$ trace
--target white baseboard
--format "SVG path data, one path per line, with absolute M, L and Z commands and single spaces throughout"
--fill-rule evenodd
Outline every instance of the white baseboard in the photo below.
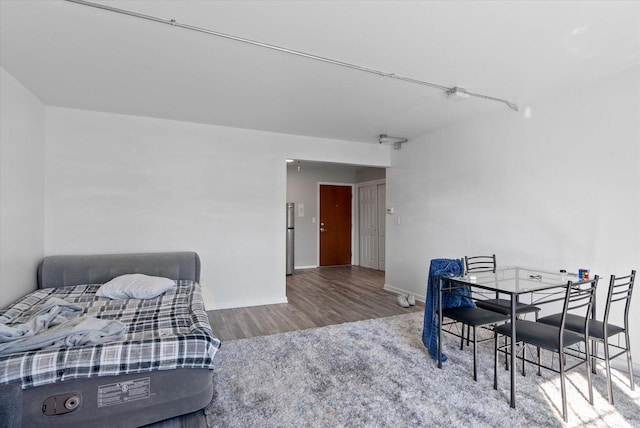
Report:
M 205 299 L 204 304 L 207 311 L 211 310 L 215 310 L 235 308 L 267 305 L 276 304 L 288 303 L 288 298 L 285 296 L 281 298 L 272 299 L 254 300 L 249 300 L 226 302 L 215 302 L 210 299 Z
M 308 266 L 295 266 L 294 269 L 307 269 L 316 268 L 319 266 L 315 265 L 310 265 Z
M 425 299 L 425 297 L 421 295 L 418 295 L 413 292 L 408 291 L 385 283 L 383 289 L 400 295 L 412 295 L 415 299 L 416 300 L 424 303 Z

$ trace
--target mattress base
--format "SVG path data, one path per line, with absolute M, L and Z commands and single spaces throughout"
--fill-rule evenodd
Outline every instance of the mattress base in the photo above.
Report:
M 107 376 L 84 379 L 76 379 L 22 390 L 22 426 L 27 427 L 124 427 L 140 426 L 200 410 L 211 401 L 213 394 L 213 371 L 206 369 L 196 369 L 185 368 L 180 369 L 114 376 Z M 62 414 L 44 415 L 43 404 L 48 397 L 61 396 L 65 394 L 74 394 L 79 397 L 80 404 L 74 411 Z M 57 404 L 61 411 L 66 411 L 61 404 Z M 47 413 L 51 413 L 51 398 Z

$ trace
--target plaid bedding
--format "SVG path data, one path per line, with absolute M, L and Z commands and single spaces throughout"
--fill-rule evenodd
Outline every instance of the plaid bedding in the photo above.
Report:
M 123 340 L 91 346 L 79 346 L 67 348 L 47 349 L 5 355 L 0 358 L 0 384 L 21 382 L 23 389 L 71 379 L 106 376 L 183 368 L 204 368 L 213 369 L 213 360 L 221 342 L 214 337 L 204 307 L 200 286 L 192 281 L 177 281 L 177 286 L 156 298 L 143 300 L 139 299 L 113 300 L 94 296 L 100 285 L 83 285 L 41 289 L 29 294 L 4 310 L 0 310 L 0 323 L 8 324 L 23 323 L 51 297 L 57 297 L 85 307 L 84 315 L 105 319 L 117 319 L 129 327 Z

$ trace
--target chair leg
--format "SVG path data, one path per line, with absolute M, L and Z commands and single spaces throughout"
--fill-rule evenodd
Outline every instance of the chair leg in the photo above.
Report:
M 505 370 L 509 371 L 509 357 L 507 353 L 505 351 Z M 504 345 L 506 348 L 507 344 L 507 336 L 504 336 Z
M 541 376 L 541 348 L 539 347 L 537 347 L 537 375 L 540 376 Z
M 473 373 L 474 381 L 477 381 L 477 347 L 476 330 L 476 326 L 473 326 L 472 330 L 473 332 L 473 360 L 474 358 L 473 365 Z
M 567 410 L 566 395 L 565 377 L 564 370 L 565 361 L 564 354 L 561 350 L 559 360 L 560 371 L 561 393 L 562 405 L 563 415 L 563 419 L 565 423 L 568 422 Z
M 593 391 L 592 376 L 592 372 L 590 366 L 590 364 L 592 360 L 590 357 L 589 352 L 589 343 L 585 342 L 585 361 L 587 376 L 589 392 L 589 401 L 592 406 L 593 404 Z
M 498 341 L 497 332 L 494 331 L 494 390 L 498 390 L 498 379 L 497 375 L 498 359 Z
M 597 351 L 598 341 L 594 340 L 592 340 L 592 352 L 591 357 L 592 355 L 591 362 L 591 370 L 593 374 L 596 374 L 596 364 L 597 366 L 596 358 L 598 350 Z
M 610 361 L 609 347 L 608 338 L 604 338 L 604 346 L 605 364 L 607 380 L 607 388 L 609 403 L 614 404 L 612 389 Z
M 634 378 L 633 373 L 633 369 L 631 353 L 630 348 L 630 344 L 628 330 L 625 330 L 625 343 L 627 350 L 626 355 L 627 353 L 628 371 L 630 379 L 630 388 L 632 391 L 635 390 Z
M 462 324 L 461 335 L 460 350 L 463 350 L 464 348 L 465 324 Z

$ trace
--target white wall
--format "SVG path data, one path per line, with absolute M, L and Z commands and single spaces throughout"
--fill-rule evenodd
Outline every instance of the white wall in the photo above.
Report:
M 599 301 L 604 303 L 609 274 L 624 274 L 640 267 L 640 71 L 636 68 L 576 92 L 561 94 L 552 99 L 540 100 L 530 106 L 530 117 L 505 109 L 470 122 L 450 127 L 412 140 L 399 151 L 392 152 L 392 167 L 387 172 L 387 203 L 401 219 L 400 225 L 393 225 L 393 216 L 387 216 L 387 284 L 425 298 L 429 260 L 434 258 L 496 253 L 499 265 L 517 264 L 575 271 L 580 267 L 590 268 L 591 272 L 605 277 L 599 288 Z M 631 330 L 635 361 L 640 361 L 640 328 Z M 635 295 L 631 313 L 636 327 L 640 320 L 640 296 Z
M 285 302 L 285 246 L 286 158 L 365 164 L 384 167 L 390 164 L 389 148 L 376 145 L 321 139 L 148 118 L 47 107 L 45 253 L 49 254 L 187 250 L 198 251 L 202 260 L 202 283 L 208 309 L 214 309 Z
M 360 183 L 378 180 L 384 180 L 386 176 L 386 172 L 385 169 L 379 168 L 372 168 L 367 167 L 363 168 L 359 168 L 356 172 L 356 182 Z
M 43 255 L 44 247 L 44 153 L 45 131 L 45 107 L 39 100 L 8 73 L 5 69 L 0 67 L 0 273 L 0 307 L 6 306 L 25 294 L 36 289 L 36 268 Z

